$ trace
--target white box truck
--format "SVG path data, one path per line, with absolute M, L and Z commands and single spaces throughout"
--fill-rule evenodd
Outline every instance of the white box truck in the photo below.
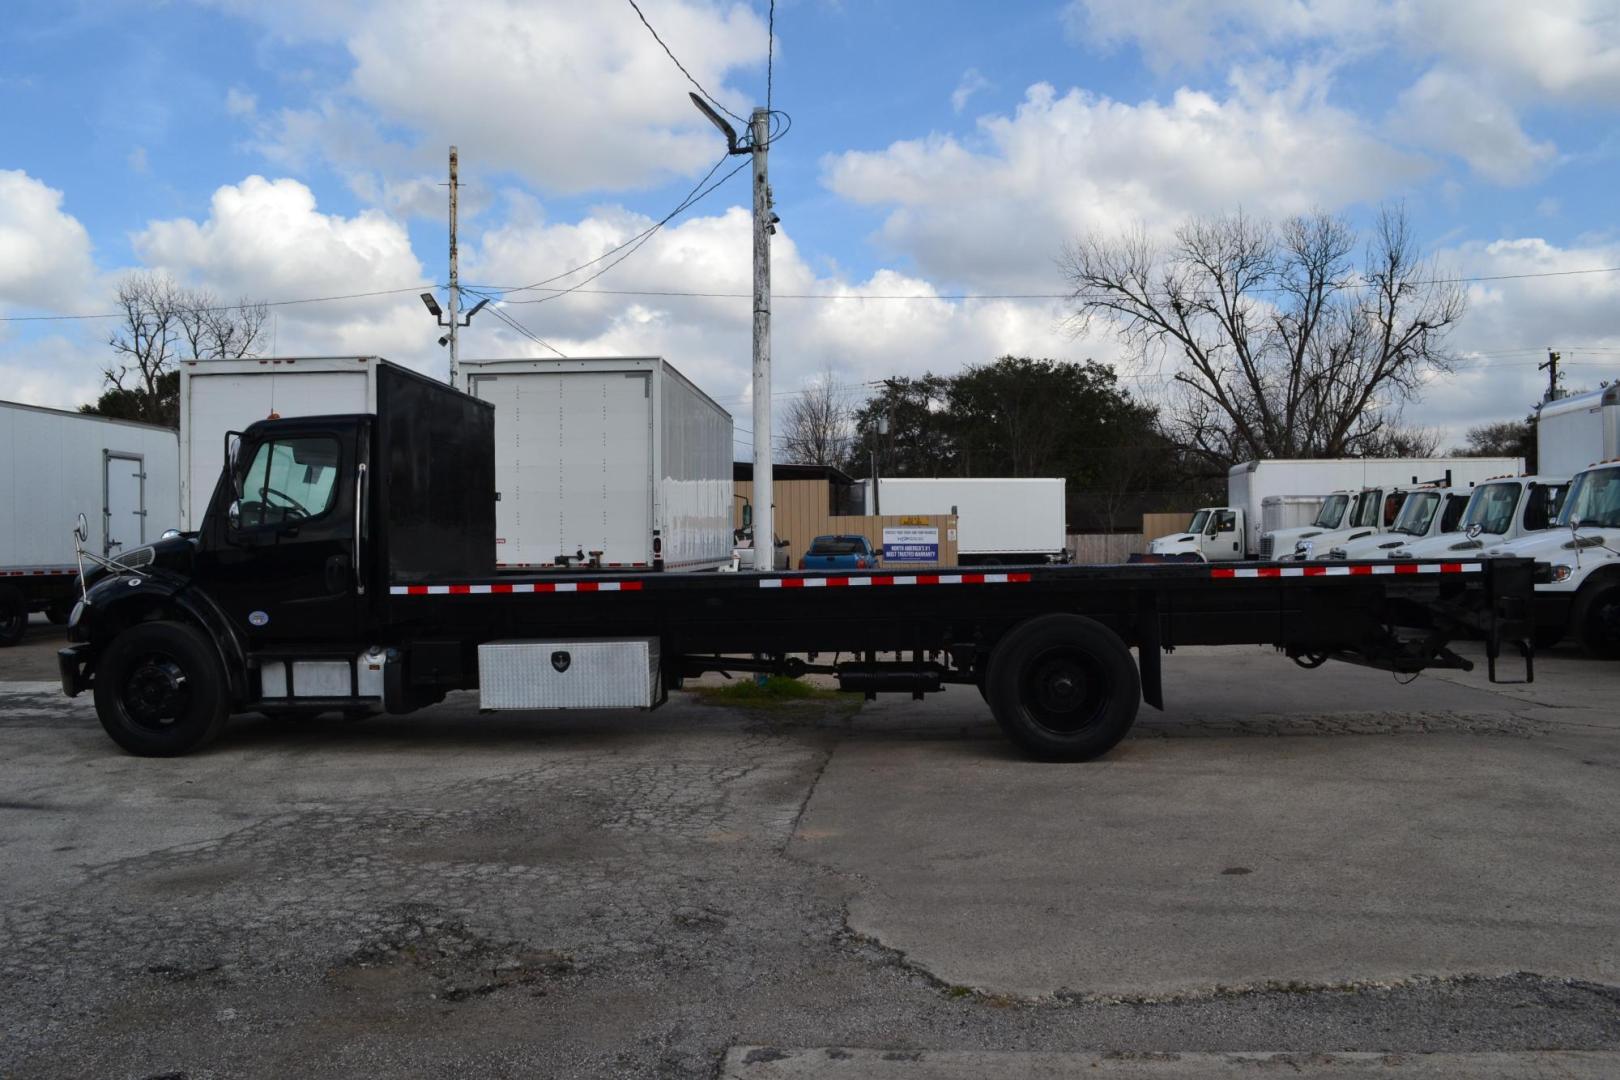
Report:
M 733 427 L 732 417 L 661 357 L 619 358 L 461 360 L 467 392 L 495 405 L 497 564 L 501 569 L 533 569 L 583 564 L 688 571 L 717 569 L 732 559 Z
M 953 514 L 958 517 L 958 565 L 1019 565 L 1067 561 L 1066 482 L 1063 478 L 993 478 L 937 479 L 883 477 L 878 480 L 875 511 L 887 515 L 930 515 Z
M 1572 476 L 1598 463 L 1620 458 L 1620 382 L 1597 389 L 1544 403 L 1538 411 L 1537 426 L 1538 473 L 1550 476 Z
M 1523 472 L 1523 458 L 1417 458 L 1297 459 L 1245 462 L 1231 467 L 1228 477 L 1228 501 L 1225 507 L 1210 507 L 1201 534 L 1180 533 L 1156 539 L 1149 549 L 1153 555 L 1202 559 L 1206 561 L 1295 557 L 1302 542 L 1313 546 L 1324 537 L 1335 543 L 1391 526 L 1404 496 L 1391 499 L 1396 490 L 1426 482 L 1447 482 L 1463 490 L 1492 477 Z M 1294 517 L 1314 498 L 1319 510 L 1309 524 L 1267 529 L 1267 502 L 1276 507 L 1271 516 L 1281 519 L 1283 506 L 1291 504 Z
M 73 585 L 77 572 L 73 530 L 79 514 L 84 514 L 90 530 L 86 549 L 104 555 L 127 556 L 179 524 L 179 453 L 176 433 L 168 428 L 0 401 L 0 645 L 15 644 L 22 636 L 30 611 L 45 611 L 55 621 L 65 621 L 74 599 Z

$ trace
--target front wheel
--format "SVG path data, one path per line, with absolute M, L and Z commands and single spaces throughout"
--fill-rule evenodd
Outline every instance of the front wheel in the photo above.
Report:
M 1079 762 L 1100 756 L 1119 742 L 1134 722 L 1141 696 L 1138 670 L 1125 644 L 1115 633 L 1093 620 L 1076 615 L 1056 614 L 1030 619 L 1007 634 L 994 650 L 984 690 L 999 725 L 1013 742 L 1036 759 Z
M 228 709 L 225 677 L 213 645 L 197 628 L 185 623 L 157 621 L 136 624 L 116 636 L 97 661 L 94 679 L 94 699 L 99 719 L 109 736 L 123 749 L 138 756 L 170 757 L 189 753 L 211 742 L 224 727 Z
M 1573 609 L 1571 623 L 1578 642 L 1589 656 L 1611 659 L 1620 658 L 1620 582 L 1607 581 L 1586 590 L 1578 597 Z

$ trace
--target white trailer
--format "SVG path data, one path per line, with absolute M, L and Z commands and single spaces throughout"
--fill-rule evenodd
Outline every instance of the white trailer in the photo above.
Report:
M 1061 478 L 996 478 L 934 479 L 880 477 L 875 510 L 885 515 L 957 515 L 959 565 L 1009 565 L 1067 561 L 1066 482 Z
M 388 361 L 372 356 L 349 357 L 306 357 L 184 361 L 180 367 L 180 499 L 182 530 L 193 530 L 201 522 L 224 465 L 226 434 L 267 418 L 376 412 L 376 369 Z
M 1598 463 L 1620 458 L 1620 382 L 1596 390 L 1546 402 L 1538 411 L 1537 428 L 1538 473 L 1551 476 L 1572 476 Z
M 63 621 L 71 605 L 77 568 L 72 531 L 79 514 L 84 513 L 89 529 L 88 549 L 106 555 L 126 555 L 179 525 L 178 439 L 169 428 L 0 401 L 0 644 L 12 644 L 20 637 L 30 611 L 44 611 Z
M 717 569 L 732 559 L 733 422 L 731 416 L 662 358 L 462 359 L 467 392 L 495 405 L 497 566 L 504 569 L 547 568 L 581 563 L 687 571 Z

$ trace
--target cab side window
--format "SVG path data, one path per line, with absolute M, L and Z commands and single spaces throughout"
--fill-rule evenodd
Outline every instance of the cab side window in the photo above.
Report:
M 1211 531 L 1215 533 L 1229 533 L 1235 531 L 1236 511 L 1228 510 L 1223 510 L 1216 513 Z
M 1449 496 L 1443 514 L 1440 531 L 1446 533 L 1457 531 L 1469 501 L 1469 496 L 1453 494 Z

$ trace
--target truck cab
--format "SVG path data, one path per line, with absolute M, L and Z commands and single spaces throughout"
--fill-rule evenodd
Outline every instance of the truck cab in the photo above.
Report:
M 1422 539 L 1407 539 L 1388 552 L 1388 557 L 1396 559 L 1457 558 L 1477 556 L 1486 549 L 1513 539 L 1550 528 L 1561 508 L 1570 481 L 1564 478 L 1528 475 L 1496 478 L 1474 487 L 1457 528 Z
M 1309 526 L 1274 530 L 1263 535 L 1260 542 L 1259 557 L 1263 559 L 1278 559 L 1292 554 L 1301 541 L 1313 541 L 1325 533 L 1338 531 L 1350 523 L 1357 500 L 1361 493 L 1359 489 L 1334 491 L 1325 496 L 1314 521 Z
M 1547 645 L 1570 635 L 1591 655 L 1620 658 L 1620 459 L 1589 468 L 1574 476 L 1553 527 L 1485 548 L 1485 556 L 1530 558 L 1547 567 L 1535 586 L 1535 618 L 1538 640 Z
M 1407 544 L 1457 532 L 1470 500 L 1470 493 L 1443 487 L 1414 489 L 1407 492 L 1394 521 L 1387 532 L 1377 533 L 1335 545 L 1328 550 L 1327 557 L 1335 559 L 1369 559 L 1385 557 Z
M 1219 508 L 1205 507 L 1194 512 L 1185 530 L 1180 531 L 1155 538 L 1149 542 L 1148 549 L 1149 554 L 1160 556 L 1187 556 L 1200 554 L 1199 543 L 1200 537 L 1210 517 Z

